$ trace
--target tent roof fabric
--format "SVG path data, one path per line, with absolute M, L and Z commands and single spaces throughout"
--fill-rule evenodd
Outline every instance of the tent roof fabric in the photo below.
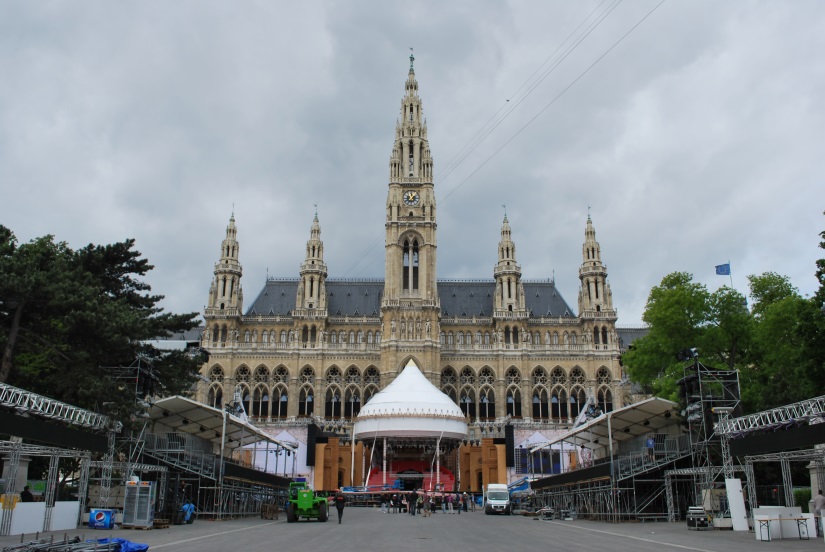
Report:
M 590 420 L 581 426 L 574 428 L 551 440 L 531 447 L 531 452 L 548 447 L 560 442 L 565 442 L 593 449 L 606 446 L 612 430 L 612 439 L 614 444 L 643 435 L 656 432 L 661 429 L 676 423 L 677 404 L 671 401 L 654 397 L 599 416 Z
M 263 441 L 268 442 L 293 451 L 297 448 L 296 444 L 282 441 L 275 439 L 252 424 L 233 415 L 182 396 L 174 396 L 161 399 L 153 403 L 148 410 L 149 418 L 159 422 L 178 432 L 190 434 L 209 441 L 220 446 L 222 441 L 221 434 L 223 429 L 224 415 L 226 416 L 226 439 L 224 444 L 230 448 L 236 448 Z
M 467 433 L 467 424 L 463 412 L 449 397 L 436 387 L 423 375 L 414 361 L 410 360 L 402 372 L 389 385 L 372 397 L 366 405 L 361 409 L 354 426 L 354 433 L 358 438 L 389 437 L 444 437 L 452 439 L 464 439 Z

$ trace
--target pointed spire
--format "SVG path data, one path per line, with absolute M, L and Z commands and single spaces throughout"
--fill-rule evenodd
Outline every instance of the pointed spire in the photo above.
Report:
M 209 309 L 215 309 L 239 315 L 241 311 L 243 298 L 241 286 L 242 268 L 239 262 L 239 243 L 237 239 L 237 228 L 235 223 L 234 206 L 226 230 L 226 235 L 221 244 L 221 250 L 220 259 L 216 265 L 213 273 L 214 277 L 210 290 L 207 313 L 210 313 Z
M 596 239 L 596 232 L 588 209 L 585 233 L 585 238 L 582 248 L 582 263 L 578 273 L 581 283 L 579 295 L 579 310 L 581 314 L 587 311 L 600 313 L 600 316 L 616 316 L 612 304 L 612 295 L 607 278 L 607 269 L 603 264 L 601 260 L 600 244 Z
M 410 65 L 409 72 L 414 75 L 414 60 L 415 60 L 412 47 L 410 47 L 410 51 L 411 53 L 409 58 L 410 60 Z

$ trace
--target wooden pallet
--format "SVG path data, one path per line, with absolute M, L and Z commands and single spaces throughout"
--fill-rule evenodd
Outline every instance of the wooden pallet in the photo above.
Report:
M 122 524 L 121 529 L 138 530 L 145 530 L 143 531 L 151 530 L 154 528 L 150 526 L 131 526 L 123 525 Z
M 159 529 L 166 529 L 170 527 L 170 521 L 166 519 L 162 519 L 156 518 L 154 521 L 154 528 Z

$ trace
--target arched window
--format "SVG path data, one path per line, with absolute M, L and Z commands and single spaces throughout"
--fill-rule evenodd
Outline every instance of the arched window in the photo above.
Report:
M 334 332 L 330 332 L 330 343 L 333 344 L 337 344 L 338 339 L 337 334 L 337 333 L 333 331 Z
M 209 388 L 207 400 L 207 404 L 212 407 L 218 409 L 222 409 L 223 405 L 223 391 L 221 385 L 214 384 Z
M 288 371 L 285 367 L 281 366 L 274 371 L 273 377 L 273 383 L 281 383 L 288 384 L 289 380 L 289 375 Z
M 534 386 L 546 386 L 548 382 L 547 372 L 541 367 L 537 367 L 533 372 L 532 378 L 532 382 Z
M 299 397 L 299 416 L 311 416 L 314 412 L 314 393 L 311 387 L 302 387 Z
M 593 333 L 594 334 L 593 339 L 594 344 L 597 345 L 599 344 L 599 330 L 596 326 L 596 328 L 594 328 Z
M 570 376 L 570 380 L 571 384 L 576 385 L 584 385 L 586 380 L 585 375 L 583 371 L 580 367 L 576 367 L 571 370 Z
M 604 412 L 611 412 L 613 408 L 612 394 L 609 388 L 600 388 L 597 397 L 599 408 Z
M 364 399 L 362 404 L 366 405 L 369 401 L 379 390 L 377 386 L 370 384 L 365 388 L 364 393 Z
M 551 397 L 551 416 L 554 421 L 558 422 L 562 422 L 566 420 L 568 416 L 568 403 L 566 391 L 560 387 L 555 387 L 552 392 Z
M 287 332 L 284 330 L 283 329 L 280 333 L 280 343 L 283 344 L 287 343 Z
M 403 242 L 403 264 L 402 268 L 403 274 L 403 290 L 408 291 L 418 290 L 419 265 L 419 243 L 414 239 L 411 243 L 408 239 Z
M 574 419 L 578 417 L 586 400 L 586 395 L 584 389 L 581 387 L 576 386 L 571 389 L 570 398 L 570 417 Z
M 306 384 L 313 385 L 315 381 L 315 376 L 314 371 L 311 367 L 307 366 L 301 370 L 300 381 L 302 384 Z
M 519 371 L 516 367 L 512 367 L 507 370 L 506 375 L 506 381 L 508 385 L 519 385 L 521 382 L 521 376 Z
M 250 382 L 250 373 L 249 369 L 245 366 L 240 366 L 236 372 L 236 382 Z
M 548 397 L 546 389 L 542 387 L 538 387 L 533 390 L 532 404 L 533 418 L 539 420 L 545 420 L 549 418 L 548 401 Z
M 272 417 L 281 418 L 287 417 L 288 407 L 288 392 L 286 387 L 279 385 L 274 389 L 273 394 L 272 413 Z
M 264 385 L 260 385 L 255 388 L 253 396 L 252 410 L 251 415 L 254 417 L 260 417 L 265 418 L 269 416 L 269 408 L 270 398 L 268 388 Z
M 604 344 L 608 344 L 608 336 L 607 329 L 606 327 L 602 327 L 601 333 L 602 339 L 602 343 Z
M 462 369 L 460 377 L 460 383 L 463 385 L 475 385 L 475 375 L 472 369 L 468 365 Z
M 551 373 L 551 377 L 550 381 L 552 385 L 564 385 L 566 382 L 566 376 L 564 370 L 560 367 L 556 366 Z
M 577 343 L 577 334 L 574 332 L 572 332 L 571 335 L 571 343 L 572 345 L 576 345 Z
M 328 370 L 326 380 L 328 385 L 337 384 L 341 384 L 343 381 L 343 377 L 338 367 L 334 366 Z
M 341 417 L 341 393 L 339 389 L 335 387 L 327 389 L 324 414 L 325 418 L 337 418 Z
M 490 367 L 483 367 L 479 374 L 479 384 L 484 385 L 493 385 L 496 379 L 495 375 Z
M 488 387 L 484 387 L 480 390 L 479 397 L 479 401 L 480 419 L 495 419 L 496 416 L 495 411 L 495 394 L 492 388 Z
M 473 389 L 465 386 L 461 391 L 460 403 L 459 404 L 460 408 L 466 417 L 473 420 L 476 416 L 475 393 Z
M 251 396 L 249 388 L 245 384 L 241 386 L 241 394 L 243 407 L 244 411 L 247 415 L 251 415 Z
M 245 343 L 249 343 L 250 341 L 250 333 L 248 330 L 244 332 L 244 341 Z
M 361 375 L 359 369 L 355 366 L 351 366 L 347 369 L 345 381 L 347 384 L 359 386 L 361 385 Z
M 507 389 L 507 397 L 506 401 L 507 405 L 507 410 L 506 414 L 518 418 L 522 417 L 520 390 L 516 387 L 512 387 Z
M 269 377 L 269 373 L 268 369 L 264 366 L 260 366 L 255 369 L 254 378 L 255 383 L 266 383 Z
M 366 370 L 364 377 L 364 384 L 373 384 L 377 386 L 380 385 L 380 373 L 375 367 L 371 367 Z
M 213 366 L 210 371 L 209 377 L 210 381 L 215 382 L 223 382 L 224 376 L 223 369 L 219 366 Z
M 489 332 L 485 332 L 484 335 L 484 345 L 490 345 L 490 334 Z
M 455 385 L 457 382 L 457 376 L 455 370 L 451 367 L 447 367 L 442 371 L 441 378 L 441 387 L 449 385 Z
M 603 412 L 609 412 L 613 410 L 613 405 L 612 394 L 610 387 L 612 380 L 609 370 L 605 367 L 602 367 L 597 370 L 596 378 L 597 384 L 599 387 L 597 395 L 598 404 L 602 411 Z
M 361 405 L 360 390 L 355 387 L 349 387 L 346 392 L 345 398 L 344 417 L 349 418 L 356 417 L 360 411 Z

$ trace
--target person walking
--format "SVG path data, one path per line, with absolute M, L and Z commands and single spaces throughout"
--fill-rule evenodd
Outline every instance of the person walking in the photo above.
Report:
M 817 531 L 817 536 L 821 536 L 823 533 L 823 516 L 825 513 L 825 496 L 823 496 L 823 492 L 820 488 L 817 495 L 813 499 L 813 503 L 815 524 Z
M 335 504 L 338 514 L 338 523 L 341 524 L 344 510 L 345 506 L 345 497 L 339 489 L 334 500 Z
M 34 498 L 32 493 L 31 493 L 29 485 L 25 485 L 23 490 L 20 494 L 20 498 L 21 502 L 34 502 Z

